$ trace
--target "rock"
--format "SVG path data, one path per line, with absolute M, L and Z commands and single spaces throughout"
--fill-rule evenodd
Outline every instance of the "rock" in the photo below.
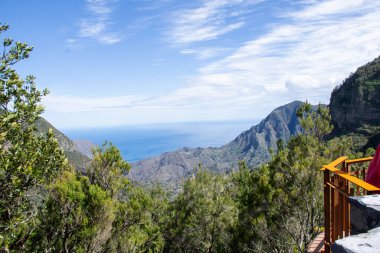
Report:
M 366 232 L 371 229 L 375 227 L 380 226 L 380 195 L 371 195 L 354 197 L 350 197 L 349 201 L 351 205 L 351 226 L 353 230 L 360 232 Z M 379 251 L 380 253 L 380 248 Z
M 91 141 L 87 140 L 76 140 L 72 141 L 74 142 L 76 150 L 81 153 L 90 158 L 93 158 L 92 148 L 97 147 L 97 145 L 92 143 Z
M 335 241 L 331 248 L 333 253 L 380 253 L 380 226 L 365 233 L 360 234 L 351 236 Z

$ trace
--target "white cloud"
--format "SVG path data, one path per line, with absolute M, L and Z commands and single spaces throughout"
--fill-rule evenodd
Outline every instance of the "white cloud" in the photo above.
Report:
M 79 25 L 80 28 L 79 33 L 79 37 L 95 37 L 101 34 L 105 31 L 107 25 L 106 23 L 106 19 L 97 19 L 93 20 L 85 19 L 81 21 Z
M 200 8 L 181 10 L 176 12 L 173 17 L 174 23 L 169 32 L 170 39 L 176 44 L 186 44 L 203 41 L 215 39 L 222 35 L 241 28 L 246 23 L 241 19 L 247 11 L 242 11 L 246 5 L 250 5 L 254 3 L 261 2 L 259 1 L 237 0 L 204 0 Z
M 88 10 L 94 14 L 104 15 L 105 14 L 110 14 L 113 10 L 111 6 L 109 4 L 113 2 L 115 2 L 115 0 L 86 0 L 87 8 Z
M 246 112 L 250 110 L 255 111 L 260 115 L 264 116 L 263 111 L 257 108 L 263 105 L 272 108 L 296 99 L 327 103 L 332 89 L 358 67 L 377 57 L 380 53 L 380 29 L 380 5 L 371 1 L 351 1 L 338 8 L 335 1 L 325 1 L 312 4 L 307 4 L 305 8 L 289 14 L 282 24 L 273 25 L 271 30 L 263 35 L 248 41 L 225 58 L 211 63 L 201 68 L 198 75 L 189 81 L 190 85 L 173 92 L 172 96 L 179 99 L 183 104 L 194 102 L 200 104 L 200 108 L 209 108 L 202 101 L 212 100 L 214 105 L 219 104 L 221 115 L 232 106 Z M 192 49 L 181 53 L 197 53 Z
M 114 33 L 109 33 L 98 37 L 98 41 L 103 44 L 108 45 L 114 44 L 119 42 L 122 41 L 122 37 L 118 34 Z
M 231 51 L 231 48 L 198 48 L 194 49 L 183 49 L 179 52 L 182 54 L 187 55 L 195 55 L 197 59 L 201 59 L 200 60 L 212 58 L 219 56 L 222 54 L 226 54 L 227 52 Z
M 346 16 L 355 12 L 360 8 L 367 7 L 362 4 L 366 1 L 364 0 L 347 0 L 343 1 L 339 0 L 331 0 L 325 1 L 320 3 L 314 4 L 306 8 L 299 12 L 292 13 L 291 16 L 297 19 L 309 19 L 322 18 L 328 15 L 335 15 Z
M 291 94 L 300 95 L 299 91 L 293 92 L 297 89 L 305 90 L 302 94 L 305 100 L 308 96 L 310 91 L 321 90 L 330 90 L 358 67 L 379 55 L 380 51 L 380 41 L 376 38 L 380 37 L 380 30 L 375 27 L 380 27 L 380 6 L 372 2 L 356 1 L 355 5 L 351 0 L 351 6 L 355 6 L 357 11 L 348 17 L 340 18 L 324 15 L 326 13 L 332 13 L 330 9 L 325 9 L 327 2 L 318 3 L 294 13 L 291 24 L 279 24 L 266 34 L 258 38 L 247 42 L 228 57 L 201 68 L 200 76 L 206 76 L 217 73 L 230 74 L 234 81 L 252 91 L 263 89 L 269 92 L 267 96 L 277 97 L 280 102 L 284 100 L 283 92 L 288 92 L 290 96 L 286 99 L 298 98 Z M 319 99 L 327 103 L 329 96 L 329 92 L 325 92 Z M 334 14 L 347 13 L 347 8 L 334 9 Z M 316 15 L 320 18 L 315 20 Z M 371 8 L 371 12 L 366 11 Z
M 111 20 L 111 16 L 114 10 L 115 9 L 111 6 L 118 1 L 116 0 L 86 0 L 85 2 L 87 11 L 91 15 L 79 21 L 78 26 L 77 38 L 71 38 L 66 41 L 68 46 L 71 48 L 81 48 L 84 39 L 94 40 L 102 44 L 109 45 L 117 43 L 123 40 L 122 36 L 118 33 L 114 32 L 110 32 Z
M 49 111 L 60 112 L 95 112 L 99 111 L 112 110 L 116 108 L 127 107 L 136 101 L 140 100 L 142 97 L 130 96 L 104 97 L 83 97 L 77 96 L 57 95 L 53 95 L 51 94 L 43 98 L 43 102 L 47 107 Z
M 183 103 L 173 94 L 165 96 L 152 98 L 148 97 L 122 96 L 114 97 L 89 97 L 49 95 L 43 99 L 43 103 L 46 107 L 46 111 L 43 116 L 55 125 L 61 128 L 94 127 L 113 126 L 117 125 L 136 124 L 142 124 L 162 122 L 172 122 L 197 120 L 207 120 L 209 111 L 217 112 L 217 108 L 211 108 L 206 112 L 200 112 L 198 105 L 193 104 Z M 187 112 L 185 115 L 183 109 Z

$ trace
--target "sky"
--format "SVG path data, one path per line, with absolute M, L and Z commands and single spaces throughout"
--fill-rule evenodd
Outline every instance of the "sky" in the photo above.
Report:
M 23 76 L 30 74 L 35 75 L 38 88 L 49 88 L 50 94 L 42 100 L 46 110 L 43 116 L 58 128 L 81 128 L 180 122 L 252 120 L 262 119 L 275 108 L 295 100 L 328 103 L 331 91 L 360 66 L 380 56 L 380 1 L 368 0 L 329 0 L 325 1 L 303 0 L 191 0 L 71 0 L 59 1 L 37 0 L 0 0 L 0 22 L 10 24 L 10 30 L 0 35 L 30 44 L 35 48 L 30 58 L 15 65 L 16 70 Z

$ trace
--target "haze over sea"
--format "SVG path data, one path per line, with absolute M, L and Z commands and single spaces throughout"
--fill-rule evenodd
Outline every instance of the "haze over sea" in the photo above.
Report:
M 241 133 L 257 123 L 257 121 L 228 121 L 226 122 L 203 122 L 181 123 L 160 124 L 125 126 L 106 128 L 72 129 L 66 129 L 62 132 L 74 140 L 88 140 L 97 145 L 101 145 L 106 140 L 111 142 L 119 148 L 122 154 L 123 158 L 129 162 L 134 162 L 158 155 L 162 153 L 176 150 L 185 147 L 195 148 L 198 147 L 218 147 L 231 141 Z

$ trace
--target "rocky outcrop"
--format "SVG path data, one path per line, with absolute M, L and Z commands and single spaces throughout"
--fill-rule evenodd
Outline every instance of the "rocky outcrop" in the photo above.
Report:
M 351 236 L 338 240 L 332 245 L 332 252 L 335 253 L 380 253 L 380 227 L 376 228 L 371 230 L 366 233 Z
M 239 161 L 244 161 L 251 166 L 255 166 L 264 163 L 270 159 L 270 149 L 276 149 L 276 144 L 279 139 L 286 141 L 293 135 L 300 131 L 296 111 L 303 102 L 295 101 L 286 105 L 277 108 L 273 111 L 263 120 L 257 125 L 242 133 L 229 143 L 219 148 L 185 148 L 172 152 L 165 153 L 159 156 L 148 159 L 132 164 L 132 168 L 128 177 L 135 181 L 148 183 L 157 181 L 166 185 L 170 185 L 177 186 L 181 180 L 188 177 L 194 173 L 199 164 L 204 168 L 215 172 L 222 173 L 228 172 L 237 168 Z
M 92 148 L 96 147 L 97 145 L 88 140 L 73 140 L 74 146 L 75 144 L 75 149 L 79 152 L 90 158 L 92 158 L 93 157 Z
M 350 197 L 351 210 L 350 214 L 351 226 L 355 231 L 360 232 L 365 232 L 380 225 L 380 195 L 370 195 L 366 196 Z
M 354 232 L 359 234 L 352 235 L 335 241 L 331 248 L 333 253 L 376 253 L 380 252 L 380 195 L 373 195 L 354 197 L 350 197 L 351 211 L 350 215 L 351 223 L 351 227 Z
M 358 68 L 356 72 L 352 74 L 338 87 L 332 92 L 329 106 L 331 111 L 332 119 L 336 132 L 345 133 L 355 131 L 364 132 L 364 134 L 371 134 L 373 130 L 371 127 L 376 127 L 380 125 L 380 56 L 370 63 Z

